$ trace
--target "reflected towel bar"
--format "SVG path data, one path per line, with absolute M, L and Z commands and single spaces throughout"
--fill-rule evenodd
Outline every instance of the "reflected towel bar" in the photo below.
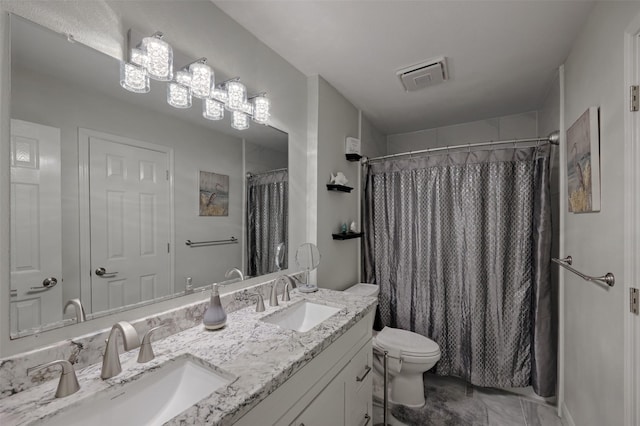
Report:
M 572 256 L 568 256 L 562 259 L 552 258 L 551 260 L 561 266 L 585 280 L 587 281 L 596 282 L 608 285 L 609 287 L 613 287 L 615 283 L 615 277 L 613 273 L 609 272 L 604 275 L 605 276 L 597 277 L 589 276 L 582 273 L 571 267 L 572 263 Z
M 185 244 L 190 247 L 194 248 L 197 247 L 201 247 L 217 245 L 234 244 L 238 244 L 238 239 L 232 236 L 230 239 L 220 240 L 202 241 L 194 242 L 190 240 L 186 240 Z

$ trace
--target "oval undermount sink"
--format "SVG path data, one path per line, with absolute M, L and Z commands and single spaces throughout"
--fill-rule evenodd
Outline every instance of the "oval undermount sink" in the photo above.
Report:
M 50 426 L 89 425 L 116 425 L 120 426 L 137 425 L 161 425 L 232 381 L 234 376 L 204 366 L 193 357 L 185 356 L 168 362 L 156 370 L 146 373 L 139 379 L 113 389 L 102 391 L 65 409 L 59 414 L 46 420 L 45 424 Z
M 266 322 L 277 325 L 282 328 L 289 329 L 300 332 L 306 332 L 340 311 L 340 308 L 304 301 L 304 302 L 289 307 L 282 311 L 263 319 Z

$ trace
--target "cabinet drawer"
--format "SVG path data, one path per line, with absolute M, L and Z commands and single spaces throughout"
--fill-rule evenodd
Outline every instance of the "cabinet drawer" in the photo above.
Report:
M 364 387 L 367 382 L 369 382 L 369 388 L 371 381 L 371 376 L 373 375 L 372 352 L 372 347 L 370 342 L 363 346 L 363 348 L 354 356 L 349 365 L 349 373 L 347 379 L 348 387 L 353 387 L 347 390 L 355 392 Z
M 374 373 L 372 363 L 372 350 L 371 343 L 367 342 L 358 352 L 351 361 L 346 370 L 345 385 L 345 391 L 348 403 L 346 405 L 346 425 L 351 426 L 371 426 L 372 406 L 372 382 Z

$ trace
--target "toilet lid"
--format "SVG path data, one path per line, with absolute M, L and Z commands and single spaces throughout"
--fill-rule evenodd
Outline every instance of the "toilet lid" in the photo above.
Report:
M 386 327 L 375 336 L 376 341 L 383 346 L 391 348 L 397 348 L 407 355 L 414 356 L 426 356 L 440 352 L 438 344 L 432 340 L 426 337 L 413 332 L 389 327 Z

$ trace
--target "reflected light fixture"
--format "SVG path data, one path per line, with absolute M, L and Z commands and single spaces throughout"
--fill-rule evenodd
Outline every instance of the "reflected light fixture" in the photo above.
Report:
M 192 98 L 190 88 L 182 84 L 175 82 L 169 82 L 167 86 L 167 102 L 172 106 L 176 108 L 190 108 L 192 105 Z
M 242 130 L 249 128 L 249 118 L 260 124 L 267 124 L 270 116 L 270 100 L 262 93 L 248 99 L 246 86 L 236 77 L 216 85 L 214 69 L 206 63 L 207 58 L 201 58 L 188 64 L 174 73 L 173 65 L 174 55 L 172 47 L 164 40 L 161 31 L 143 39 L 132 49 L 132 33 L 130 29 L 128 36 L 129 47 L 127 61 L 122 61 L 120 69 L 120 84 L 124 89 L 136 93 L 146 93 L 150 91 L 150 79 L 167 82 L 167 103 L 173 107 L 183 109 L 192 107 L 192 96 L 202 100 L 203 118 L 210 120 L 223 120 L 225 109 L 231 112 L 231 125 L 233 129 Z
M 237 130 L 244 130 L 249 128 L 249 120 L 248 115 L 240 111 L 232 111 L 232 120 L 231 127 Z
M 221 120 L 224 116 L 224 104 L 213 99 L 204 99 L 203 102 L 203 117 L 210 120 Z

